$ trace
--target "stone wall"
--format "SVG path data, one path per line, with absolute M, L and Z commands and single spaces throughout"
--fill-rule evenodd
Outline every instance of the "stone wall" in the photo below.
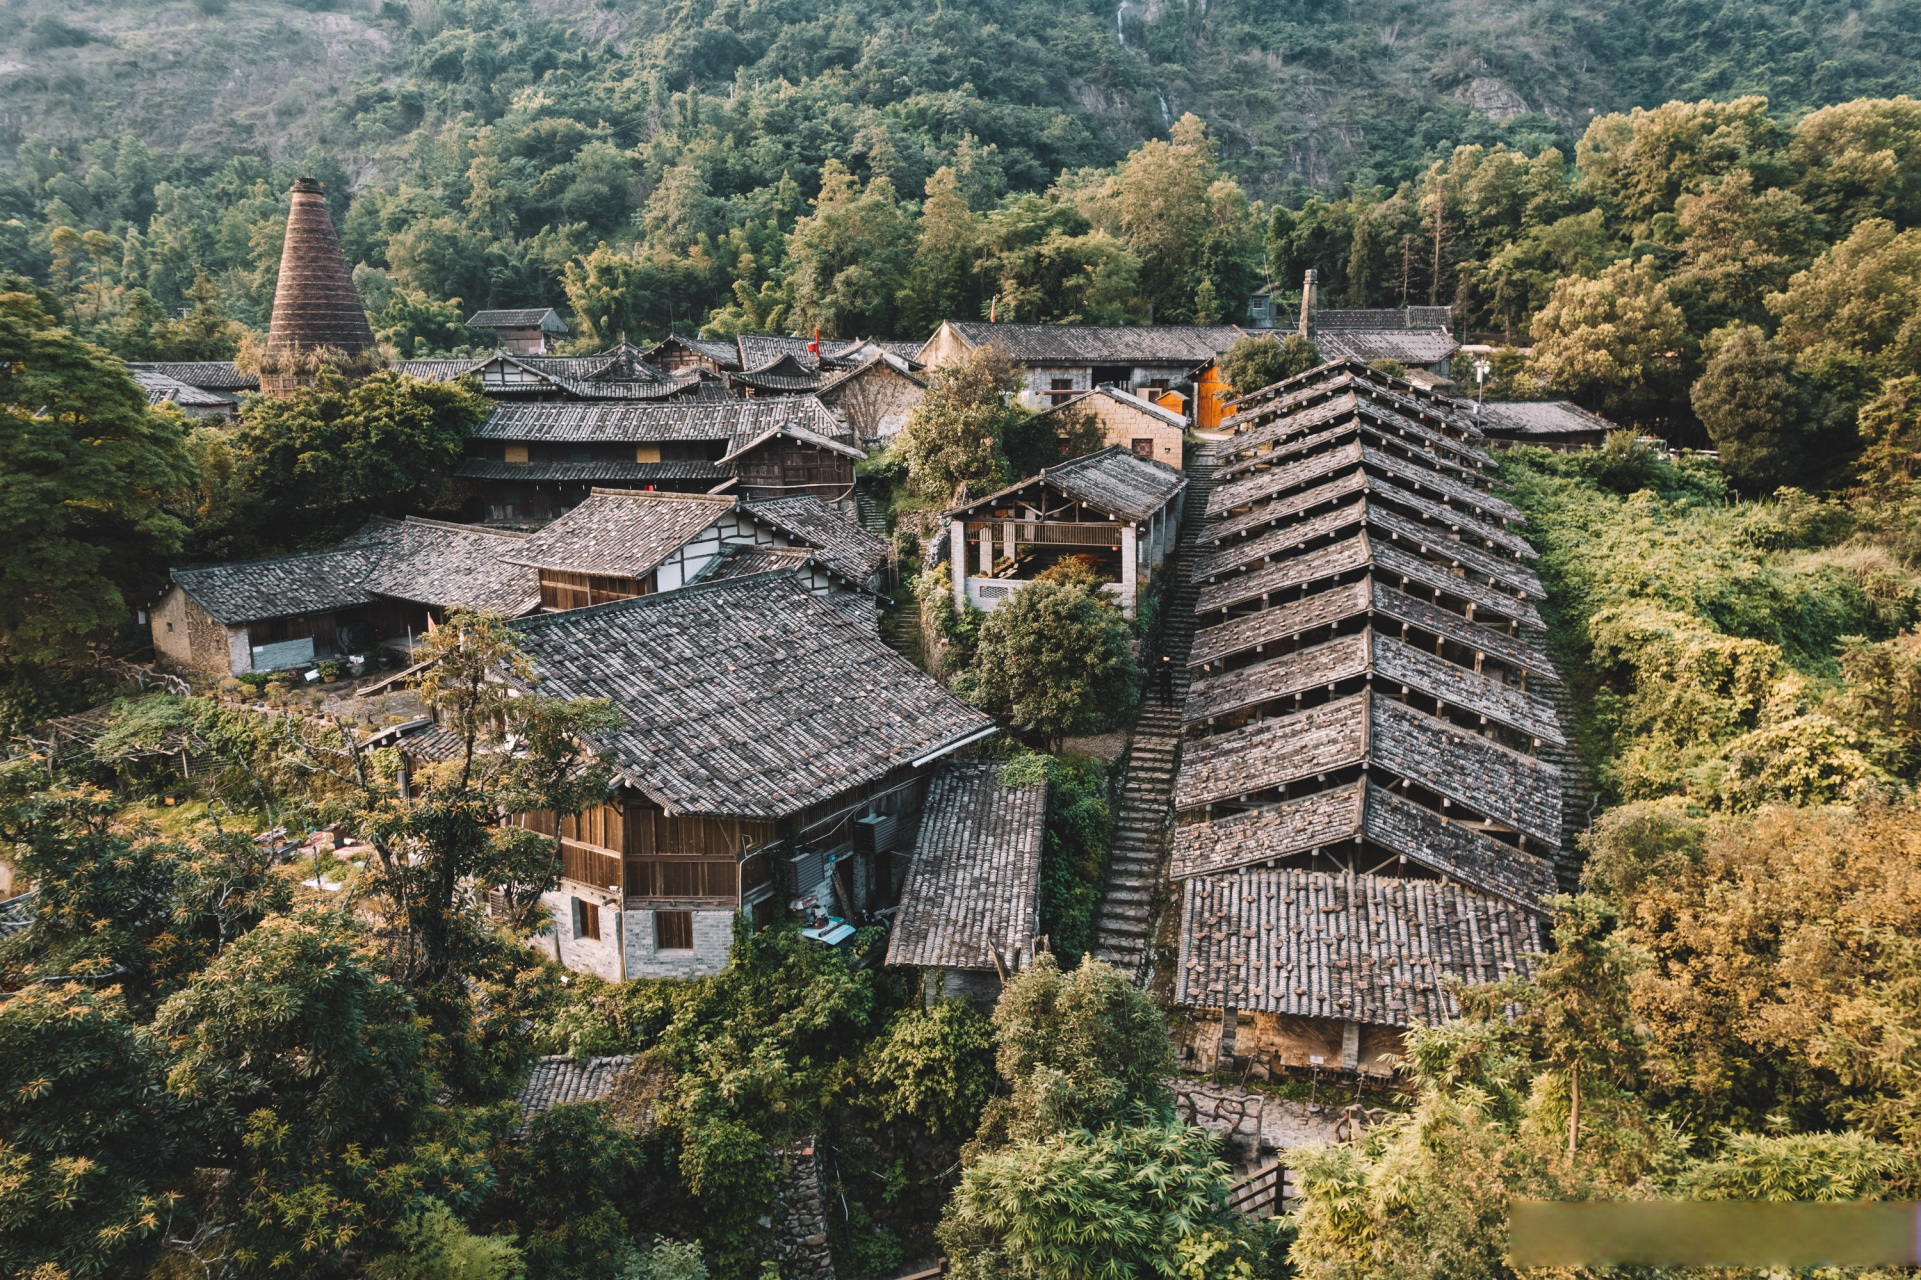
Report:
M 1240 1176 L 1274 1161 L 1281 1152 L 1316 1141 L 1334 1142 L 1335 1128 L 1347 1098 L 1331 1081 L 1323 1080 L 1322 1112 L 1310 1112 L 1306 1102 L 1283 1099 L 1248 1090 L 1221 1086 L 1179 1077 L 1169 1083 L 1175 1095 L 1177 1116 L 1186 1123 L 1207 1129 L 1224 1140 L 1223 1156 Z
M 1102 424 L 1105 445 L 1116 445 L 1132 450 L 1134 440 L 1145 438 L 1154 441 L 1152 458 L 1178 470 L 1182 467 L 1185 428 L 1164 421 L 1132 406 L 1104 395 L 1095 395 L 1073 403 L 1064 412 L 1084 411 L 1092 413 Z
M 822 1177 L 815 1139 L 811 1137 L 797 1141 L 775 1152 L 777 1168 L 777 1208 L 773 1224 L 775 1249 L 783 1280 L 835 1280 L 835 1268 L 827 1240 L 827 1222 L 821 1187 Z
M 542 894 L 542 901 L 553 921 L 554 934 L 530 939 L 530 946 L 552 957 L 557 944 L 561 964 L 572 970 L 594 974 L 609 981 L 620 980 L 616 914 L 603 895 L 584 896 L 583 900 L 600 904 L 600 938 L 576 937 L 573 926 L 572 893 L 564 888 Z

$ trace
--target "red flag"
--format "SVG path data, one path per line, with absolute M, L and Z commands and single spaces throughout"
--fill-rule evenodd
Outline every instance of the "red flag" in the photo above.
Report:
M 813 339 L 808 345 L 807 349 L 810 354 L 817 358 L 820 356 L 820 335 L 817 326 L 814 331 Z
M 998 295 L 994 295 L 993 299 L 990 302 L 990 323 L 996 323 L 996 316 Z

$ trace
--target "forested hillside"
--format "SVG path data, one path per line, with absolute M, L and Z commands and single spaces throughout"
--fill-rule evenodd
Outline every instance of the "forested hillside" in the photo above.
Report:
M 1756 189 L 1805 186 L 1810 156 L 1836 141 L 1878 157 L 1892 138 L 1817 138 L 1797 152 L 1790 126 L 1813 107 L 1914 89 L 1921 37 L 1893 4 L 1372 6 L 1253 2 L 829 3 L 510 5 L 474 0 L 285 5 L 259 0 L 149 6 L 10 0 L 0 11 L 0 189 L 0 263 L 79 301 L 73 319 L 128 355 L 184 354 L 154 326 L 197 299 L 258 330 L 271 301 L 284 191 L 295 173 L 321 176 L 374 310 L 401 296 L 383 328 L 403 352 L 458 346 L 460 308 L 543 303 L 572 307 L 588 330 L 820 325 L 830 331 L 918 333 L 941 315 L 1000 309 L 1022 318 L 1131 321 L 1237 315 L 1247 285 L 1310 261 L 1358 302 L 1417 295 L 1464 302 L 1475 326 L 1523 329 L 1553 278 L 1595 272 L 1640 244 L 1682 249 L 1677 201 L 1735 166 L 1751 171 Z M 1171 216 L 1131 208 L 1109 167 L 1193 113 L 1219 160 L 1177 174 Z M 1747 92 L 1766 96 L 1766 122 L 1758 108 L 1681 126 L 1652 150 L 1629 141 L 1628 109 Z M 1785 263 L 1861 216 L 1847 196 L 1802 192 L 1822 226 L 1797 229 Z M 1298 208 L 1312 193 L 1338 200 L 1331 215 L 1268 236 L 1266 208 Z M 1532 175 L 1470 181 L 1475 157 L 1498 147 L 1533 161 Z M 1646 192 L 1636 174 L 1669 154 L 1698 153 Z M 820 195 L 843 207 L 794 236 Z M 1434 164 L 1449 164 L 1439 219 L 1431 214 Z M 1170 176 L 1136 167 L 1134 191 Z M 1577 176 L 1581 144 L 1601 163 Z

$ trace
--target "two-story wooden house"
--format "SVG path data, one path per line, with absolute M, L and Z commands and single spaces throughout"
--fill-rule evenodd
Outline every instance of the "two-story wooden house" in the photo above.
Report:
M 584 500 L 594 486 L 693 492 L 730 491 L 750 500 L 812 495 L 834 503 L 850 499 L 855 465 L 866 456 L 846 440 L 846 427 L 813 396 L 771 399 L 710 401 L 695 398 L 664 403 L 563 402 L 502 404 L 469 436 L 468 455 L 455 474 L 470 484 L 478 517 L 495 523 L 536 523 L 554 518 Z
M 564 851 L 563 883 L 545 899 L 556 921 L 558 953 L 567 965 L 612 979 L 711 975 L 724 966 L 737 916 L 766 924 L 792 909 L 822 922 L 858 920 L 892 896 L 894 851 L 911 841 L 932 765 L 995 730 L 993 724 L 787 572 L 730 578 L 515 622 L 546 697 L 610 699 L 624 723 L 598 743 L 614 761 L 618 790 L 605 806 L 557 824 Z M 554 833 L 553 818 L 530 815 L 528 825 Z

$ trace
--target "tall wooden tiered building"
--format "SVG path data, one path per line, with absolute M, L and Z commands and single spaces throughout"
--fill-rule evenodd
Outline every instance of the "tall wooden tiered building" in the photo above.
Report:
M 1182 921 L 1177 1001 L 1222 1013 L 1224 1041 L 1245 1021 L 1238 1051 L 1257 1043 L 1287 1062 L 1380 1071 L 1408 1027 L 1442 1021 L 1455 1011 L 1445 980 L 1490 981 L 1524 968 L 1543 940 L 1544 898 L 1556 889 L 1555 856 L 1562 839 L 1563 778 L 1546 754 L 1566 745 L 1549 691 L 1559 680 L 1543 649 L 1538 584 L 1518 510 L 1496 491 L 1480 433 L 1458 403 L 1345 360 L 1243 398 L 1221 446 L 1195 573 L 1200 583 L 1171 861 Z

